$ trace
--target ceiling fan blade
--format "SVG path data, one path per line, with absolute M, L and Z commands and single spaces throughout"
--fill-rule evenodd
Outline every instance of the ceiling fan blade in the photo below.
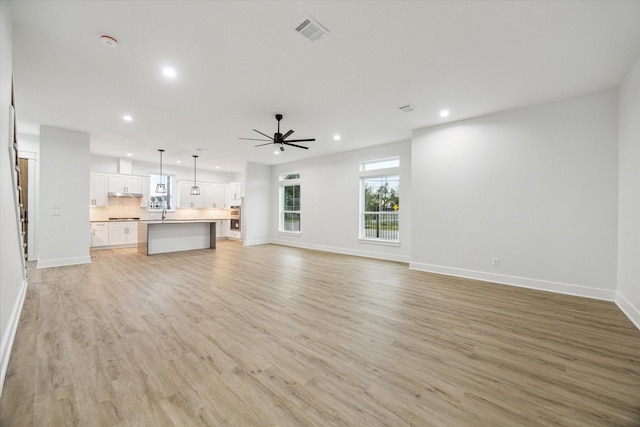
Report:
M 272 141 L 273 141 L 273 138 L 270 136 L 259 131 L 255 129 L 251 129 L 254 131 L 268 138 Z
M 241 138 L 243 137 L 239 138 L 239 139 L 244 140 L 261 141 L 271 141 L 269 140 L 262 139 L 246 138 Z
M 295 132 L 292 130 L 290 130 L 282 136 L 282 138 L 283 140 L 290 136 L 290 135 Z
M 254 145 L 254 147 L 258 147 L 268 145 L 272 145 L 273 143 L 274 142 L 270 142 L 262 144 Z
M 282 142 L 282 144 L 292 146 L 299 148 L 306 149 L 308 149 L 308 147 L 306 147 L 299 145 L 293 144 L 289 142 Z
M 310 138 L 312 139 L 299 139 L 287 141 L 288 142 L 308 142 L 315 141 L 315 138 Z

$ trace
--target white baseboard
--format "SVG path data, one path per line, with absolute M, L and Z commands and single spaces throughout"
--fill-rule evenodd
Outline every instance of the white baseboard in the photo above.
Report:
M 255 240 L 245 240 L 243 243 L 244 246 L 260 245 L 272 243 L 267 239 L 257 239 Z
M 640 331 L 640 308 L 634 306 L 624 295 L 617 291 L 615 297 L 615 302 L 620 309 L 631 321 Z
M 299 243 L 274 239 L 267 243 L 270 243 L 285 246 L 297 247 L 301 248 L 341 254 L 355 256 L 378 259 L 407 263 L 409 262 L 409 257 L 404 255 L 390 254 L 372 251 L 349 249 L 338 247 L 311 244 Z
M 587 287 L 578 285 L 512 276 L 489 273 L 484 272 L 419 263 L 410 263 L 409 268 L 415 270 L 486 281 L 501 284 L 521 287 L 577 296 L 610 301 L 614 301 L 615 297 L 615 290 L 611 290 Z
M 2 395 L 2 391 L 10 357 L 18 325 L 26 294 L 27 286 L 27 281 L 23 280 L 20 290 L 12 311 L 2 342 L 0 345 L 0 395 Z
M 84 257 L 67 258 L 57 259 L 53 259 L 45 260 L 39 259 L 37 263 L 37 269 L 44 268 L 55 267 L 82 264 L 91 263 L 91 256 L 82 256 Z

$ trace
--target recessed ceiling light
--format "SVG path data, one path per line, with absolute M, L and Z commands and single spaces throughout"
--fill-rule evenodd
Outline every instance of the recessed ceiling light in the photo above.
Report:
M 132 116 L 130 115 L 124 115 L 123 118 L 123 120 L 130 122 L 134 121 L 133 120 Z
M 176 163 L 180 164 L 181 162 L 181 160 L 176 160 Z
M 103 44 L 104 44 L 109 47 L 116 47 L 118 46 L 118 42 L 114 37 L 107 35 L 102 34 L 99 38 Z
M 171 79 L 176 78 L 177 74 L 175 69 L 171 67 L 164 67 L 162 71 L 163 75 L 166 77 Z
M 333 136 L 333 139 L 337 141 L 341 140 L 341 136 L 338 134 L 337 134 Z
M 449 110 L 443 109 L 445 110 L 441 110 L 439 114 L 441 118 L 442 117 L 446 117 L 449 116 L 450 112 Z
M 276 150 L 274 152 L 275 155 L 279 155 L 280 153 L 280 151 Z
M 215 166 L 215 169 L 219 169 L 221 167 L 219 166 Z
M 128 157 L 132 157 L 134 155 L 132 153 L 128 153 L 126 154 Z

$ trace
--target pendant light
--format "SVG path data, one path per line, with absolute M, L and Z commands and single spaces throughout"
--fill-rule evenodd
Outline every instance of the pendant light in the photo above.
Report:
M 166 187 L 164 182 L 164 178 L 162 172 L 162 158 L 163 152 L 166 150 L 162 149 L 159 149 L 160 155 L 160 182 L 156 186 L 155 192 L 158 193 L 166 193 Z
M 201 195 L 200 190 L 196 182 L 196 163 L 198 156 L 199 155 L 193 155 L 194 161 L 194 181 L 193 186 L 192 186 L 190 191 L 190 195 Z

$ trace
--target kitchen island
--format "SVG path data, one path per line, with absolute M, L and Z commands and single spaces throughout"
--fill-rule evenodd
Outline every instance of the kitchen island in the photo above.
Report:
M 190 220 L 166 220 L 139 221 L 138 230 L 138 252 L 148 255 L 180 251 L 184 251 L 198 249 L 216 249 L 216 220 L 212 219 Z

